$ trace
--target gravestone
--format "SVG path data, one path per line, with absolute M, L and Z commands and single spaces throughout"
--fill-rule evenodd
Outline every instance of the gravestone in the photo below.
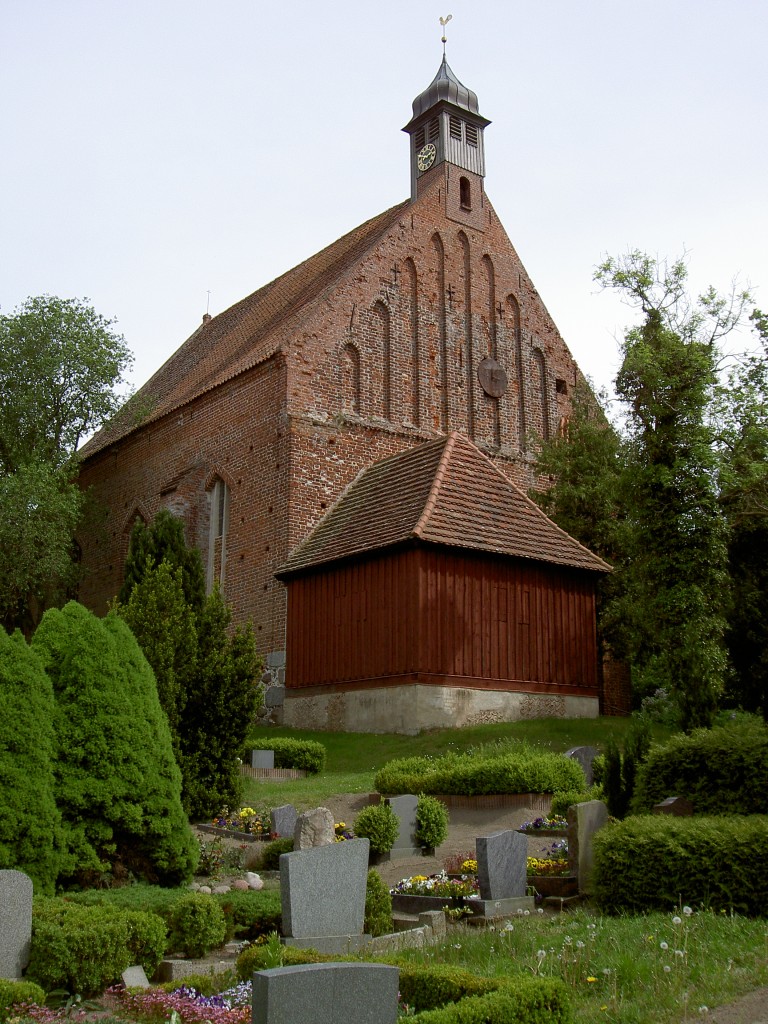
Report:
M 506 830 L 475 838 L 478 881 L 481 898 L 487 900 L 497 900 L 524 896 L 526 889 L 527 845 L 527 837 L 515 830 Z
M 591 786 L 593 782 L 593 769 L 592 765 L 595 757 L 599 755 L 600 751 L 594 746 L 585 745 L 572 748 L 565 753 L 565 756 L 576 760 L 581 766 L 584 772 L 587 786 Z
M 140 965 L 135 965 L 127 968 L 123 971 L 121 977 L 126 989 L 133 988 L 137 988 L 146 989 L 150 987 L 144 968 Z
M 251 750 L 251 767 L 257 769 L 274 769 L 274 762 L 275 754 L 274 750 L 256 749 Z
M 321 807 L 298 814 L 294 830 L 294 851 L 304 850 L 315 847 L 320 847 L 335 843 L 334 817 L 329 809 Z
M 408 794 L 387 798 L 385 801 L 392 809 L 398 819 L 399 833 L 390 851 L 381 859 L 394 860 L 408 858 L 420 855 L 422 851 L 416 840 L 417 819 L 416 814 L 418 802 L 418 796 Z
M 577 875 L 579 891 L 587 893 L 591 891 L 591 875 L 593 864 L 593 835 L 608 821 L 608 809 L 602 800 L 594 800 L 570 806 L 568 810 L 568 846 L 569 862 L 572 872 Z
M 693 816 L 693 806 L 692 802 L 685 798 L 676 796 L 667 798 L 660 803 L 653 806 L 653 814 L 667 814 L 677 816 Z
M 33 884 L 31 878 L 22 872 L 14 870 L 0 870 L 0 979 L 20 979 L 29 961 L 31 940 Z
M 329 845 L 295 851 L 281 855 L 280 864 L 282 926 L 285 944 L 317 948 L 322 952 L 350 952 L 360 948 L 368 939 L 363 934 L 368 863 L 370 845 L 368 839 L 353 839 Z
M 364 963 L 324 963 L 275 968 L 254 973 L 252 981 L 252 1024 L 333 1024 L 395 1024 L 398 1012 L 399 968 L 383 964 Z
M 270 814 L 270 830 L 272 834 L 278 837 L 282 837 L 293 836 L 298 816 L 296 809 L 293 805 L 287 804 L 271 809 Z

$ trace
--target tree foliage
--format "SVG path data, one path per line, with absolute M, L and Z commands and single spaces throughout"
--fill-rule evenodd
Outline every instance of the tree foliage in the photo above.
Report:
M 0 722 L 0 868 L 23 871 L 31 877 L 37 894 L 52 894 L 60 866 L 61 842 L 61 819 L 55 803 L 53 767 L 54 747 L 54 698 L 51 684 L 36 653 L 30 649 L 19 632 L 10 637 L 0 629 L 0 702 L 3 712 Z
M 193 612 L 197 613 L 202 609 L 205 599 L 205 575 L 199 551 L 195 548 L 189 548 L 186 543 L 183 522 L 166 509 L 160 509 L 149 527 L 140 519 L 135 522 L 131 535 L 124 573 L 124 582 L 119 594 L 120 602 L 127 603 L 135 586 L 143 580 L 147 573 L 157 568 L 164 562 L 173 568 L 181 571 L 181 581 L 185 600 Z
M 31 641 L 51 681 L 55 699 L 54 726 L 56 739 L 55 788 L 57 805 L 62 816 L 66 849 L 62 882 L 89 883 L 106 871 L 124 878 L 132 876 L 164 884 L 179 884 L 191 875 L 196 859 L 196 846 L 180 803 L 181 777 L 173 756 L 168 726 L 160 707 L 152 671 L 126 624 L 113 614 L 101 620 L 73 601 L 60 610 L 48 609 Z
M 122 337 L 112 330 L 112 324 L 83 300 L 42 296 L 28 299 L 12 315 L 0 315 L 0 511 L 0 621 L 9 629 L 21 624 L 29 633 L 37 622 L 44 606 L 62 601 L 78 576 L 74 532 L 84 513 L 85 499 L 75 482 L 77 445 L 116 411 L 121 401 L 117 389 L 132 359 Z

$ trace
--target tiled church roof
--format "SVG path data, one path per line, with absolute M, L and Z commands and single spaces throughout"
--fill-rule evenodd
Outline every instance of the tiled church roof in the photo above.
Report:
M 139 425 L 153 421 L 271 356 L 277 347 L 273 331 L 298 315 L 306 304 L 320 296 L 360 259 L 397 220 L 407 201 L 369 220 L 318 253 L 200 326 L 144 385 L 117 416 L 82 447 L 80 455 L 87 458 L 130 433 Z
M 563 565 L 590 571 L 607 572 L 611 567 L 557 526 L 466 437 L 456 432 L 428 442 L 370 466 L 358 475 L 305 541 L 298 545 L 276 574 L 280 579 L 326 563 L 397 545 L 412 539 L 435 544 Z

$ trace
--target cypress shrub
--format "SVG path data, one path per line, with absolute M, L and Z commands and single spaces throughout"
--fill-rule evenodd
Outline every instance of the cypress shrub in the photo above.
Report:
M 60 878 L 63 883 L 91 883 L 105 871 L 175 886 L 191 876 L 197 857 L 197 847 L 180 803 L 181 776 L 174 759 L 167 722 L 160 706 L 152 671 L 127 626 L 113 614 L 102 621 L 73 601 L 60 610 L 51 609 L 45 614 L 33 638 L 33 647 L 41 657 L 52 683 L 56 705 L 54 719 L 58 753 L 55 769 L 56 802 L 62 815 L 67 855 Z
M 722 727 L 673 736 L 667 743 L 652 749 L 638 772 L 633 811 L 650 811 L 655 804 L 670 796 L 680 796 L 691 800 L 696 814 L 768 814 L 768 729 L 762 723 L 742 720 Z
M 30 876 L 36 893 L 52 893 L 61 865 L 61 818 L 55 804 L 53 767 L 54 745 L 53 717 L 54 711 L 53 689 L 40 660 L 18 631 L 10 637 L 0 627 L 0 701 L 3 711 L 0 723 L 0 869 L 21 870 Z

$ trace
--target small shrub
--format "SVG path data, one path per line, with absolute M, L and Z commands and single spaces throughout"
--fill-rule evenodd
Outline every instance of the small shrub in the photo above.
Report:
M 268 938 L 265 934 L 262 940 L 249 946 L 240 953 L 236 961 L 236 970 L 238 978 L 243 981 L 250 981 L 254 972 L 267 969 L 272 966 L 272 955 L 269 948 Z M 282 950 L 283 966 L 291 966 L 312 963 L 325 962 L 339 959 L 338 955 L 331 955 L 323 956 L 313 949 L 285 946 Z
M 445 841 L 448 834 L 449 815 L 445 804 L 437 798 L 421 793 L 418 799 L 416 815 L 417 824 L 416 833 L 416 839 L 420 846 L 434 849 Z
M 446 965 L 437 964 L 426 966 L 400 965 L 399 989 L 403 1001 L 415 1009 L 417 1013 L 443 1006 L 445 1004 L 459 1001 L 470 995 L 482 994 L 495 990 L 500 984 L 500 980 L 479 977 L 463 969 Z
M 386 853 L 391 849 L 399 834 L 399 824 L 398 819 L 390 805 L 383 803 L 366 807 L 357 815 L 354 824 L 355 837 L 368 838 L 370 842 L 370 848 L 373 853 L 382 854 Z
M 508 980 L 494 991 L 482 995 L 470 996 L 455 1003 L 422 1013 L 418 1017 L 419 1024 L 487 1024 L 490 1020 L 497 1024 L 571 1024 L 573 1019 L 566 987 L 560 979 L 523 977 Z
M 579 791 L 573 790 L 558 792 L 553 795 L 552 803 L 550 811 L 550 816 L 567 816 L 567 810 L 572 805 L 589 801 L 603 799 L 603 788 L 596 784 L 588 789 Z
M 226 923 L 224 913 L 218 902 L 209 894 L 193 892 L 184 896 L 176 905 L 173 915 L 171 940 L 173 948 L 193 957 L 202 957 L 210 950 L 223 944 L 226 933 Z
M 316 741 L 295 739 L 289 737 L 261 738 L 257 740 L 246 742 L 246 749 L 270 749 L 275 751 L 275 768 L 288 768 L 302 770 L 312 774 L 317 774 L 324 769 L 327 755 L 326 748 L 320 743 Z
M 10 1016 L 20 1016 L 10 1012 L 13 1006 L 20 1003 L 35 1003 L 42 1006 L 45 1001 L 45 992 L 39 985 L 26 981 L 0 979 L 0 1021 L 5 1021 Z
M 255 891 L 239 891 L 234 889 L 229 892 L 215 897 L 224 912 L 227 923 L 227 934 L 240 940 L 252 940 L 276 930 L 280 931 L 281 919 L 281 904 L 279 891 L 274 889 Z
M 184 975 L 182 979 L 178 979 L 160 984 L 155 987 L 164 992 L 170 993 L 178 989 L 182 985 L 188 989 L 194 989 L 198 995 L 209 997 L 224 991 L 236 984 L 237 980 L 234 970 L 226 970 L 219 972 L 214 972 L 207 974 L 196 974 Z
M 292 852 L 294 847 L 294 842 L 293 838 L 289 836 L 276 839 L 264 845 L 261 857 L 261 868 L 264 870 L 279 870 L 279 860 L 281 855 L 285 853 Z
M 374 936 L 387 934 L 392 931 L 392 900 L 389 889 L 375 869 L 370 869 L 367 876 L 365 910 L 364 931 Z

